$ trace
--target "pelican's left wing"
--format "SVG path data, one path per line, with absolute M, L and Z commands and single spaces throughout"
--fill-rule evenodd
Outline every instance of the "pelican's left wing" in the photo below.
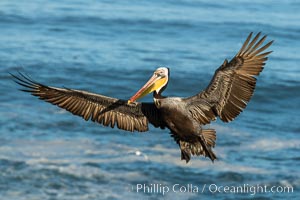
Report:
M 258 76 L 263 69 L 265 62 L 268 58 L 267 57 L 272 51 L 264 52 L 271 45 L 273 41 L 271 41 L 264 45 L 263 44 L 267 36 L 260 37 L 260 33 L 258 33 L 251 41 L 252 33 L 250 33 L 240 50 L 229 63 L 226 59 L 224 62 L 215 72 L 214 76 L 207 88 L 197 95 L 183 99 L 187 103 L 187 107 L 192 114 L 194 118 L 202 124 L 206 124 L 213 120 L 214 120 L 218 115 L 222 121 L 227 122 L 232 121 L 246 106 L 253 94 L 256 83 L 256 76 Z
M 128 104 L 127 101 L 109 97 L 84 91 L 64 88 L 51 87 L 35 82 L 28 77 L 20 73 L 19 76 L 11 74 L 13 77 L 15 82 L 26 88 L 20 90 L 28 92 L 35 96 L 37 96 L 41 99 L 64 109 L 87 120 L 91 119 L 92 121 L 97 122 L 106 126 L 111 126 L 112 128 L 116 125 L 120 129 L 128 131 L 138 131 L 143 132 L 148 130 L 148 121 L 156 127 L 164 128 L 165 125 L 161 119 L 159 111 L 153 103 L 134 103 Z

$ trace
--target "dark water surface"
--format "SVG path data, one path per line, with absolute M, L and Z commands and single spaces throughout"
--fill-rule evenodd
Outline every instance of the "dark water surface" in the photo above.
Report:
M 300 4 L 296 1 L 264 1 L 252 0 L 215 2 L 190 0 L 158 1 L 82 1 L 44 1 L 40 0 L 26 1 L 0 0 L 0 192 L 1 199 L 149 199 L 299 199 L 300 173 L 299 167 L 300 161 L 299 117 L 300 97 L 300 67 Z M 151 127 L 149 132 L 133 134 L 115 129 L 105 128 L 97 124 L 85 121 L 58 108 L 17 90 L 18 86 L 10 80 L 8 72 L 22 71 L 28 73 L 35 79 L 46 84 L 86 90 L 124 99 L 128 99 L 150 76 L 158 66 L 168 66 L 171 70 L 171 79 L 165 95 L 187 96 L 192 95 L 206 87 L 216 69 L 225 59 L 233 57 L 250 31 L 261 31 L 275 42 L 271 48 L 274 52 L 270 56 L 265 69 L 259 78 L 255 95 L 245 111 L 234 122 L 227 124 L 217 121 L 209 126 L 217 130 L 217 144 L 215 151 L 219 158 L 214 164 L 207 159 L 193 157 L 188 165 L 181 161 L 179 149 L 166 130 L 155 129 Z M 293 186 L 293 192 L 255 192 L 251 186 L 257 185 L 282 189 Z M 238 186 L 249 187 L 248 192 L 224 192 L 225 186 Z M 140 184 L 146 184 L 149 190 L 136 192 Z M 162 194 L 162 188 L 170 188 L 169 192 Z M 221 192 L 215 191 L 215 186 L 221 187 Z M 154 191 L 155 183 L 161 191 Z M 150 96 L 143 100 L 153 101 Z

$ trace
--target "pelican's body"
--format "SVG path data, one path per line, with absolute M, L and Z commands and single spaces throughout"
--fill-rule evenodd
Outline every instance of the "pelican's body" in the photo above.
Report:
M 190 112 L 188 112 L 188 105 L 185 101 L 180 98 L 175 97 L 156 99 L 153 100 L 159 104 L 159 110 L 161 111 L 161 115 L 167 126 L 171 131 L 171 133 L 174 138 L 179 145 L 181 149 L 181 155 L 182 159 L 184 159 L 188 162 L 190 159 L 190 148 L 199 146 L 198 148 L 194 148 L 194 154 L 198 155 L 203 154 L 209 156 L 213 160 L 216 158 L 215 154 L 210 150 L 213 145 L 209 146 L 200 143 L 204 140 L 203 136 L 212 137 L 213 142 L 215 139 L 215 133 L 213 129 L 207 129 L 203 131 L 200 124 L 195 120 Z M 186 145 L 190 145 L 192 147 L 186 147 Z M 207 134 L 213 134 L 211 135 L 205 135 Z
M 186 112 L 187 110 L 187 104 L 182 100 L 183 99 L 170 97 L 171 98 L 164 98 L 155 100 L 157 103 L 158 101 L 160 105 L 159 110 L 161 111 L 161 115 L 167 126 L 172 132 L 177 134 L 178 136 L 183 138 L 184 137 L 189 141 L 193 141 L 195 137 L 199 135 L 199 131 L 201 131 L 199 123 L 191 116 L 190 112 Z
M 118 128 L 129 131 L 147 131 L 149 122 L 157 127 L 170 129 L 171 135 L 180 147 L 181 151 L 181 159 L 188 161 L 190 160 L 191 155 L 201 155 L 208 156 L 212 161 L 217 158 L 212 149 L 215 145 L 216 133 L 214 129 L 203 129 L 202 126 L 209 123 L 219 117 L 222 121 L 227 122 L 232 121 L 246 106 L 254 92 L 256 81 L 255 77 L 262 71 L 269 52 L 264 52 L 272 43 L 272 41 L 263 46 L 262 45 L 267 36 L 262 37 L 259 41 L 260 33 L 255 36 L 251 42 L 252 32 L 246 40 L 240 50 L 230 62 L 226 60 L 216 71 L 213 78 L 207 88 L 201 92 L 193 96 L 187 98 L 171 97 L 166 97 L 161 94 L 167 86 L 169 79 L 169 68 L 163 67 L 158 68 L 146 84 L 134 95 L 127 101 L 79 90 L 51 87 L 36 82 L 23 75 L 19 76 L 12 75 L 17 83 L 27 88 L 23 90 L 37 96 L 41 99 L 51 103 L 67 110 L 74 114 L 82 117 L 86 120 L 91 120 L 113 128 L 116 124 Z M 140 103 L 135 101 L 150 93 L 153 93 L 154 103 Z

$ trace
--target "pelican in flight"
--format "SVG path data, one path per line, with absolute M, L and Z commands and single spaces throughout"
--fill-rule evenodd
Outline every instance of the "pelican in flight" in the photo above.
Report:
M 205 90 L 193 96 L 185 98 L 163 96 L 162 93 L 166 88 L 170 77 L 170 69 L 165 67 L 160 67 L 154 71 L 153 75 L 145 85 L 127 101 L 89 92 L 80 90 L 48 86 L 37 82 L 22 74 L 16 75 L 11 74 L 15 82 L 24 87 L 21 90 L 29 93 L 81 117 L 86 120 L 91 120 L 99 123 L 105 126 L 115 127 L 132 132 L 136 131 L 143 132 L 148 131 L 149 124 L 163 129 L 168 127 L 171 135 L 179 146 L 181 153 L 181 160 L 185 160 L 188 163 L 192 155 L 198 156 L 202 155 L 209 158 L 213 161 L 217 158 L 212 149 L 215 145 L 216 137 L 216 131 L 210 128 L 205 130 L 202 126 L 210 123 L 218 117 L 224 122 L 230 122 L 240 114 L 252 97 L 256 83 L 256 78 L 264 68 L 267 57 L 272 51 L 265 51 L 273 42 L 272 40 L 263 46 L 266 36 L 261 37 L 259 32 L 252 40 L 252 34 L 251 32 L 236 55 L 229 61 L 226 59 L 220 67 L 216 70 L 210 83 Z M 139 99 L 150 93 L 153 93 L 154 102 L 135 102 Z

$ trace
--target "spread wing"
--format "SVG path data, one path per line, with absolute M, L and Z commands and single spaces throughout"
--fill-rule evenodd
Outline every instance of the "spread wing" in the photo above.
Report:
M 264 52 L 273 42 L 272 40 L 263 46 L 266 36 L 261 37 L 259 32 L 251 41 L 252 33 L 250 33 L 240 50 L 229 63 L 226 59 L 223 64 L 216 70 L 212 80 L 206 89 L 197 95 L 184 99 L 188 106 L 189 111 L 192 113 L 193 117 L 201 123 L 206 124 L 213 120 L 218 116 L 219 116 L 222 121 L 227 122 L 231 121 L 240 114 L 252 97 L 256 84 L 256 80 L 255 76 L 258 76 L 263 69 L 268 56 L 272 51 Z
M 164 128 L 164 124 L 160 117 L 159 111 L 153 103 L 134 103 L 128 104 L 127 101 L 109 97 L 84 91 L 64 88 L 51 87 L 35 82 L 28 77 L 20 73 L 20 75 L 18 76 L 11 74 L 13 77 L 15 82 L 24 87 L 23 91 L 28 92 L 35 96 L 39 97 L 41 99 L 64 109 L 87 120 L 91 119 L 92 121 L 97 122 L 106 126 L 111 126 L 112 128 L 116 125 L 120 129 L 128 131 L 138 131 L 143 132 L 148 130 L 148 121 L 156 127 Z

